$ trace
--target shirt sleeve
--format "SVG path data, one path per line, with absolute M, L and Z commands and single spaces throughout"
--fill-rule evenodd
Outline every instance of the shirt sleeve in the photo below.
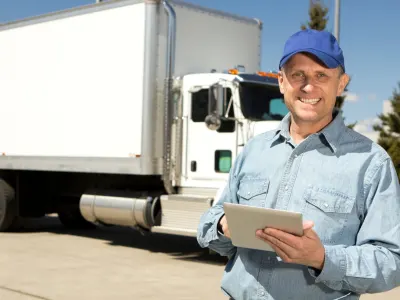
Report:
M 390 290 L 400 285 L 400 194 L 399 181 L 391 159 L 387 157 L 379 166 L 369 180 L 366 191 L 365 217 L 361 226 L 354 246 L 337 245 L 331 246 L 325 246 L 325 260 L 323 269 L 318 273 L 312 270 L 309 271 L 315 278 L 316 282 L 321 282 L 334 290 L 349 290 L 360 294 L 365 293 L 378 293 Z
M 233 167 L 230 172 L 228 181 L 220 197 L 215 205 L 214 205 L 203 214 L 198 225 L 197 240 L 200 246 L 204 248 L 207 247 L 223 256 L 232 256 L 236 251 L 236 247 L 232 245 L 231 240 L 219 232 L 217 228 L 220 219 L 224 216 L 223 202 L 238 203 L 237 194 L 238 187 L 236 174 L 242 161 L 244 149 L 243 150 L 236 159 Z

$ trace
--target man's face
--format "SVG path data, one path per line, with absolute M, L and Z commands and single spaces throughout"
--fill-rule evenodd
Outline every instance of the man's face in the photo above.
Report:
M 324 126 L 332 120 L 332 113 L 336 100 L 336 96 L 340 96 L 348 82 L 349 78 L 347 74 L 341 74 L 339 68 L 333 69 L 328 69 L 313 56 L 308 54 L 298 53 L 291 58 L 285 65 L 281 72 L 279 72 L 279 80 L 280 90 L 284 97 L 286 105 L 291 112 L 294 119 L 299 125 L 306 123 L 317 126 L 320 124 Z

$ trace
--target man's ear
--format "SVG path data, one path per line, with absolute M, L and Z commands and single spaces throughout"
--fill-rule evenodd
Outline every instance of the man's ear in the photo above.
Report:
M 283 76 L 284 76 L 282 71 L 279 71 L 278 74 L 278 80 L 280 91 L 283 95 L 284 94 L 285 90 L 283 82 L 284 81 Z
M 342 74 L 339 80 L 340 80 L 337 93 L 337 96 L 341 96 L 349 82 L 350 78 L 348 75 L 349 74 L 344 73 L 346 74 Z

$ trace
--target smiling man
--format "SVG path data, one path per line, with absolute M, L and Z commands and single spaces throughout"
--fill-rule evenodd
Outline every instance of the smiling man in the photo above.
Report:
M 222 281 L 222 290 L 232 299 L 359 299 L 361 294 L 387 291 L 400 285 L 400 193 L 399 182 L 391 159 L 381 147 L 365 137 L 346 127 L 340 113 L 334 108 L 336 97 L 342 94 L 349 80 L 345 67 L 343 54 L 335 38 L 327 31 L 303 30 L 291 36 L 286 43 L 280 64 L 279 85 L 290 113 L 284 118 L 277 129 L 257 136 L 247 143 L 231 170 L 228 184 L 217 203 L 202 216 L 199 226 L 197 240 L 202 247 L 208 247 L 221 254 L 230 257 Z M 271 228 L 262 228 L 254 233 L 262 240 L 271 245 L 275 252 L 246 249 L 233 246 L 230 238 L 229 227 L 223 209 L 224 202 L 302 212 L 304 220 L 304 235 L 300 237 Z

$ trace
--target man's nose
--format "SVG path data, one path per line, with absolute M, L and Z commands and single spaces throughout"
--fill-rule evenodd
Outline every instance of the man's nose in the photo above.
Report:
M 314 88 L 312 84 L 311 83 L 307 83 L 302 87 L 302 91 L 306 93 L 310 93 L 312 92 Z

